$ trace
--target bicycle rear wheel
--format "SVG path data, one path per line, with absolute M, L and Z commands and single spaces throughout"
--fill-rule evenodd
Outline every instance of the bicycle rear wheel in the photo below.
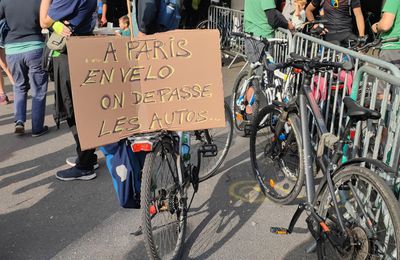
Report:
M 179 259 L 181 255 L 185 236 L 187 217 L 187 190 L 179 184 L 177 157 L 173 149 L 173 145 L 168 142 L 158 142 L 153 152 L 147 155 L 143 170 L 142 180 L 141 195 L 142 224 L 145 243 L 147 252 L 150 259 Z
M 204 181 L 215 175 L 226 157 L 228 152 L 231 145 L 233 133 L 233 125 L 231 112 L 229 106 L 225 102 L 225 116 L 226 126 L 223 128 L 208 129 L 204 130 L 195 131 L 193 136 L 191 140 L 192 160 L 193 165 L 197 164 L 198 157 L 199 155 L 197 151 L 202 148 L 209 147 L 214 147 L 218 150 L 216 155 L 205 154 L 201 154 L 199 177 L 200 182 Z
M 338 205 L 339 211 L 345 223 L 348 240 L 344 246 L 334 246 L 332 242 L 328 239 L 323 240 L 318 249 L 320 254 L 329 256 L 329 259 L 398 259 L 400 255 L 400 207 L 391 190 L 381 178 L 368 169 L 354 166 L 339 171 L 333 177 L 334 191 Z M 325 236 L 332 237 L 339 232 L 338 218 L 334 207 L 332 198 L 326 185 L 322 190 L 317 200 L 318 210 L 318 214 L 324 219 L 330 230 Z
M 246 132 L 245 129 L 246 125 L 251 126 L 259 111 L 260 101 L 259 80 L 255 78 L 250 82 L 246 82 L 249 72 L 243 70 L 238 76 L 235 81 L 233 89 L 231 105 L 234 127 L 239 134 L 246 136 Z M 246 89 L 243 95 L 241 93 L 243 88 Z
M 299 117 L 291 112 L 280 133 L 276 134 L 280 140 L 276 140 L 275 136 L 275 129 L 281 113 L 275 106 L 271 105 L 265 107 L 260 111 L 256 120 L 254 121 L 250 138 L 250 155 L 253 171 L 261 189 L 268 198 L 273 201 L 280 204 L 287 204 L 296 199 L 302 188 L 305 179 L 304 168 L 304 153 L 302 147 L 302 141 L 300 132 Z

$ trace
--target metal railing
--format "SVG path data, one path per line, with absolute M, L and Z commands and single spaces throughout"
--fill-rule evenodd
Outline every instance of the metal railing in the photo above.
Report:
M 400 70 L 394 65 L 374 57 L 369 56 L 344 48 L 305 34 L 299 33 L 293 34 L 288 30 L 279 28 L 275 34 L 275 38 L 281 38 L 289 40 L 287 45 L 274 46 L 272 55 L 277 63 L 286 61 L 291 51 L 309 58 L 315 58 L 339 62 L 352 60 L 355 69 L 349 72 L 341 71 L 320 73 L 314 76 L 312 85 L 315 97 L 323 111 L 327 125 L 331 133 L 338 135 L 343 131 L 346 120 L 344 115 L 345 109 L 342 101 L 344 97 L 350 95 L 362 105 L 381 111 L 382 119 L 377 122 L 371 122 L 364 125 L 359 123 L 355 132 L 355 146 L 359 148 L 361 155 L 381 159 L 393 167 L 397 167 L 400 151 L 400 94 Z M 230 65 L 239 57 L 245 57 L 244 41 L 230 37 L 230 32 L 235 30 L 242 31 L 243 17 L 243 12 L 221 7 L 211 6 L 209 10 L 209 28 L 219 29 L 221 33 L 221 39 L 222 47 L 234 54 L 234 59 Z M 296 80 L 296 84 L 302 84 L 299 76 Z
M 221 49 L 224 53 L 233 57 L 233 59 L 228 68 L 230 68 L 235 61 L 240 57 L 245 58 L 244 40 L 233 37 L 231 35 L 232 32 L 243 32 L 243 19 L 244 13 L 241 11 L 218 6 L 210 5 L 208 12 L 207 28 L 212 29 L 218 29 L 220 33 L 220 39 Z
M 221 48 L 224 53 L 234 57 L 228 67 L 229 69 L 237 59 L 241 57 L 246 60 L 244 40 L 231 36 L 231 32 L 243 32 L 244 12 L 223 7 L 211 5 L 208 12 L 207 28 L 212 29 L 219 29 L 221 36 Z M 276 62 L 284 62 L 287 58 L 290 52 L 290 49 L 293 44 L 293 40 L 291 32 L 288 30 L 279 28 L 276 32 L 275 37 L 278 38 L 283 38 L 288 40 L 288 44 L 274 44 L 272 56 Z M 249 63 L 247 61 L 244 67 Z
M 379 159 L 386 163 L 390 166 L 398 169 L 400 146 L 400 78 L 382 71 L 369 65 L 365 65 L 359 69 L 354 79 L 351 97 L 361 105 L 371 109 L 378 110 L 381 114 L 381 119 L 375 122 L 371 121 L 358 123 L 355 133 L 354 142 L 354 151 L 360 150 L 362 157 L 371 157 L 375 159 Z M 381 91 L 378 90 L 380 87 Z

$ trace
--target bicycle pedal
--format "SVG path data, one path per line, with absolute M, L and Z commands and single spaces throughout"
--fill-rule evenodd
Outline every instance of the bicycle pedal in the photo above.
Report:
M 251 134 L 251 130 L 252 128 L 251 124 L 246 124 L 244 127 L 244 132 L 246 136 L 250 135 Z
M 195 166 L 194 165 L 191 171 L 191 182 L 195 193 L 196 192 L 198 191 L 199 183 L 199 168 Z
M 201 153 L 203 157 L 213 157 L 217 156 L 218 152 L 218 147 L 214 144 L 203 144 L 200 148 L 199 152 Z
M 271 227 L 270 230 L 270 232 L 278 235 L 286 235 L 290 234 L 287 228 L 279 227 Z
M 142 226 L 138 226 L 140 227 L 135 231 L 129 234 L 136 236 L 139 236 L 143 234 Z

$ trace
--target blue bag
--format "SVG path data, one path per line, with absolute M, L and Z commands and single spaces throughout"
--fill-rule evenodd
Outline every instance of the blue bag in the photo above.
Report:
M 179 0 L 160 0 L 160 6 L 158 18 L 158 24 L 167 30 L 173 30 L 178 28 L 180 23 L 181 18 L 180 13 L 180 4 Z
M 105 155 L 107 167 L 112 178 L 114 187 L 121 207 L 126 208 L 140 208 L 140 196 L 141 174 L 145 159 L 146 153 L 144 152 L 134 153 L 131 148 L 126 139 L 124 139 L 116 143 L 103 146 L 99 148 Z

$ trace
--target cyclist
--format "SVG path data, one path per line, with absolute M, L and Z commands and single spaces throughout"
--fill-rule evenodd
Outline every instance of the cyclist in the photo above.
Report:
M 357 40 L 357 36 L 352 32 L 353 26 L 352 14 L 353 12 L 356 20 L 359 38 L 364 39 L 365 33 L 365 25 L 364 18 L 362 13 L 360 0 L 312 0 L 306 9 L 306 14 L 308 21 L 312 22 L 315 19 L 313 13 L 316 9 L 323 8 L 324 12 L 324 19 L 328 20 L 325 25 L 327 30 L 323 32 L 326 33 L 325 40 L 334 44 L 346 46 L 349 39 L 353 40 Z
M 246 0 L 244 8 L 244 31 L 258 37 L 271 38 L 274 36 L 274 30 L 279 27 L 291 30 L 295 30 L 292 22 L 286 20 L 286 19 L 276 8 L 275 0 Z M 249 62 L 257 62 L 260 54 L 264 46 L 261 42 L 255 45 L 249 40 L 246 40 L 245 45 L 245 51 Z M 254 95 L 254 88 L 250 87 L 247 92 L 246 99 L 250 102 Z M 250 116 L 253 112 L 251 106 L 247 104 L 246 109 L 246 113 Z M 257 75 L 262 75 L 262 66 L 256 70 Z
M 380 21 L 372 25 L 372 30 L 376 33 L 380 33 L 382 39 L 386 39 L 396 37 L 400 37 L 400 0 L 386 0 L 382 11 L 383 13 Z M 396 42 L 392 42 L 384 44 L 381 48 L 381 51 L 379 55 L 380 59 L 387 61 L 395 65 L 400 68 L 400 41 Z

